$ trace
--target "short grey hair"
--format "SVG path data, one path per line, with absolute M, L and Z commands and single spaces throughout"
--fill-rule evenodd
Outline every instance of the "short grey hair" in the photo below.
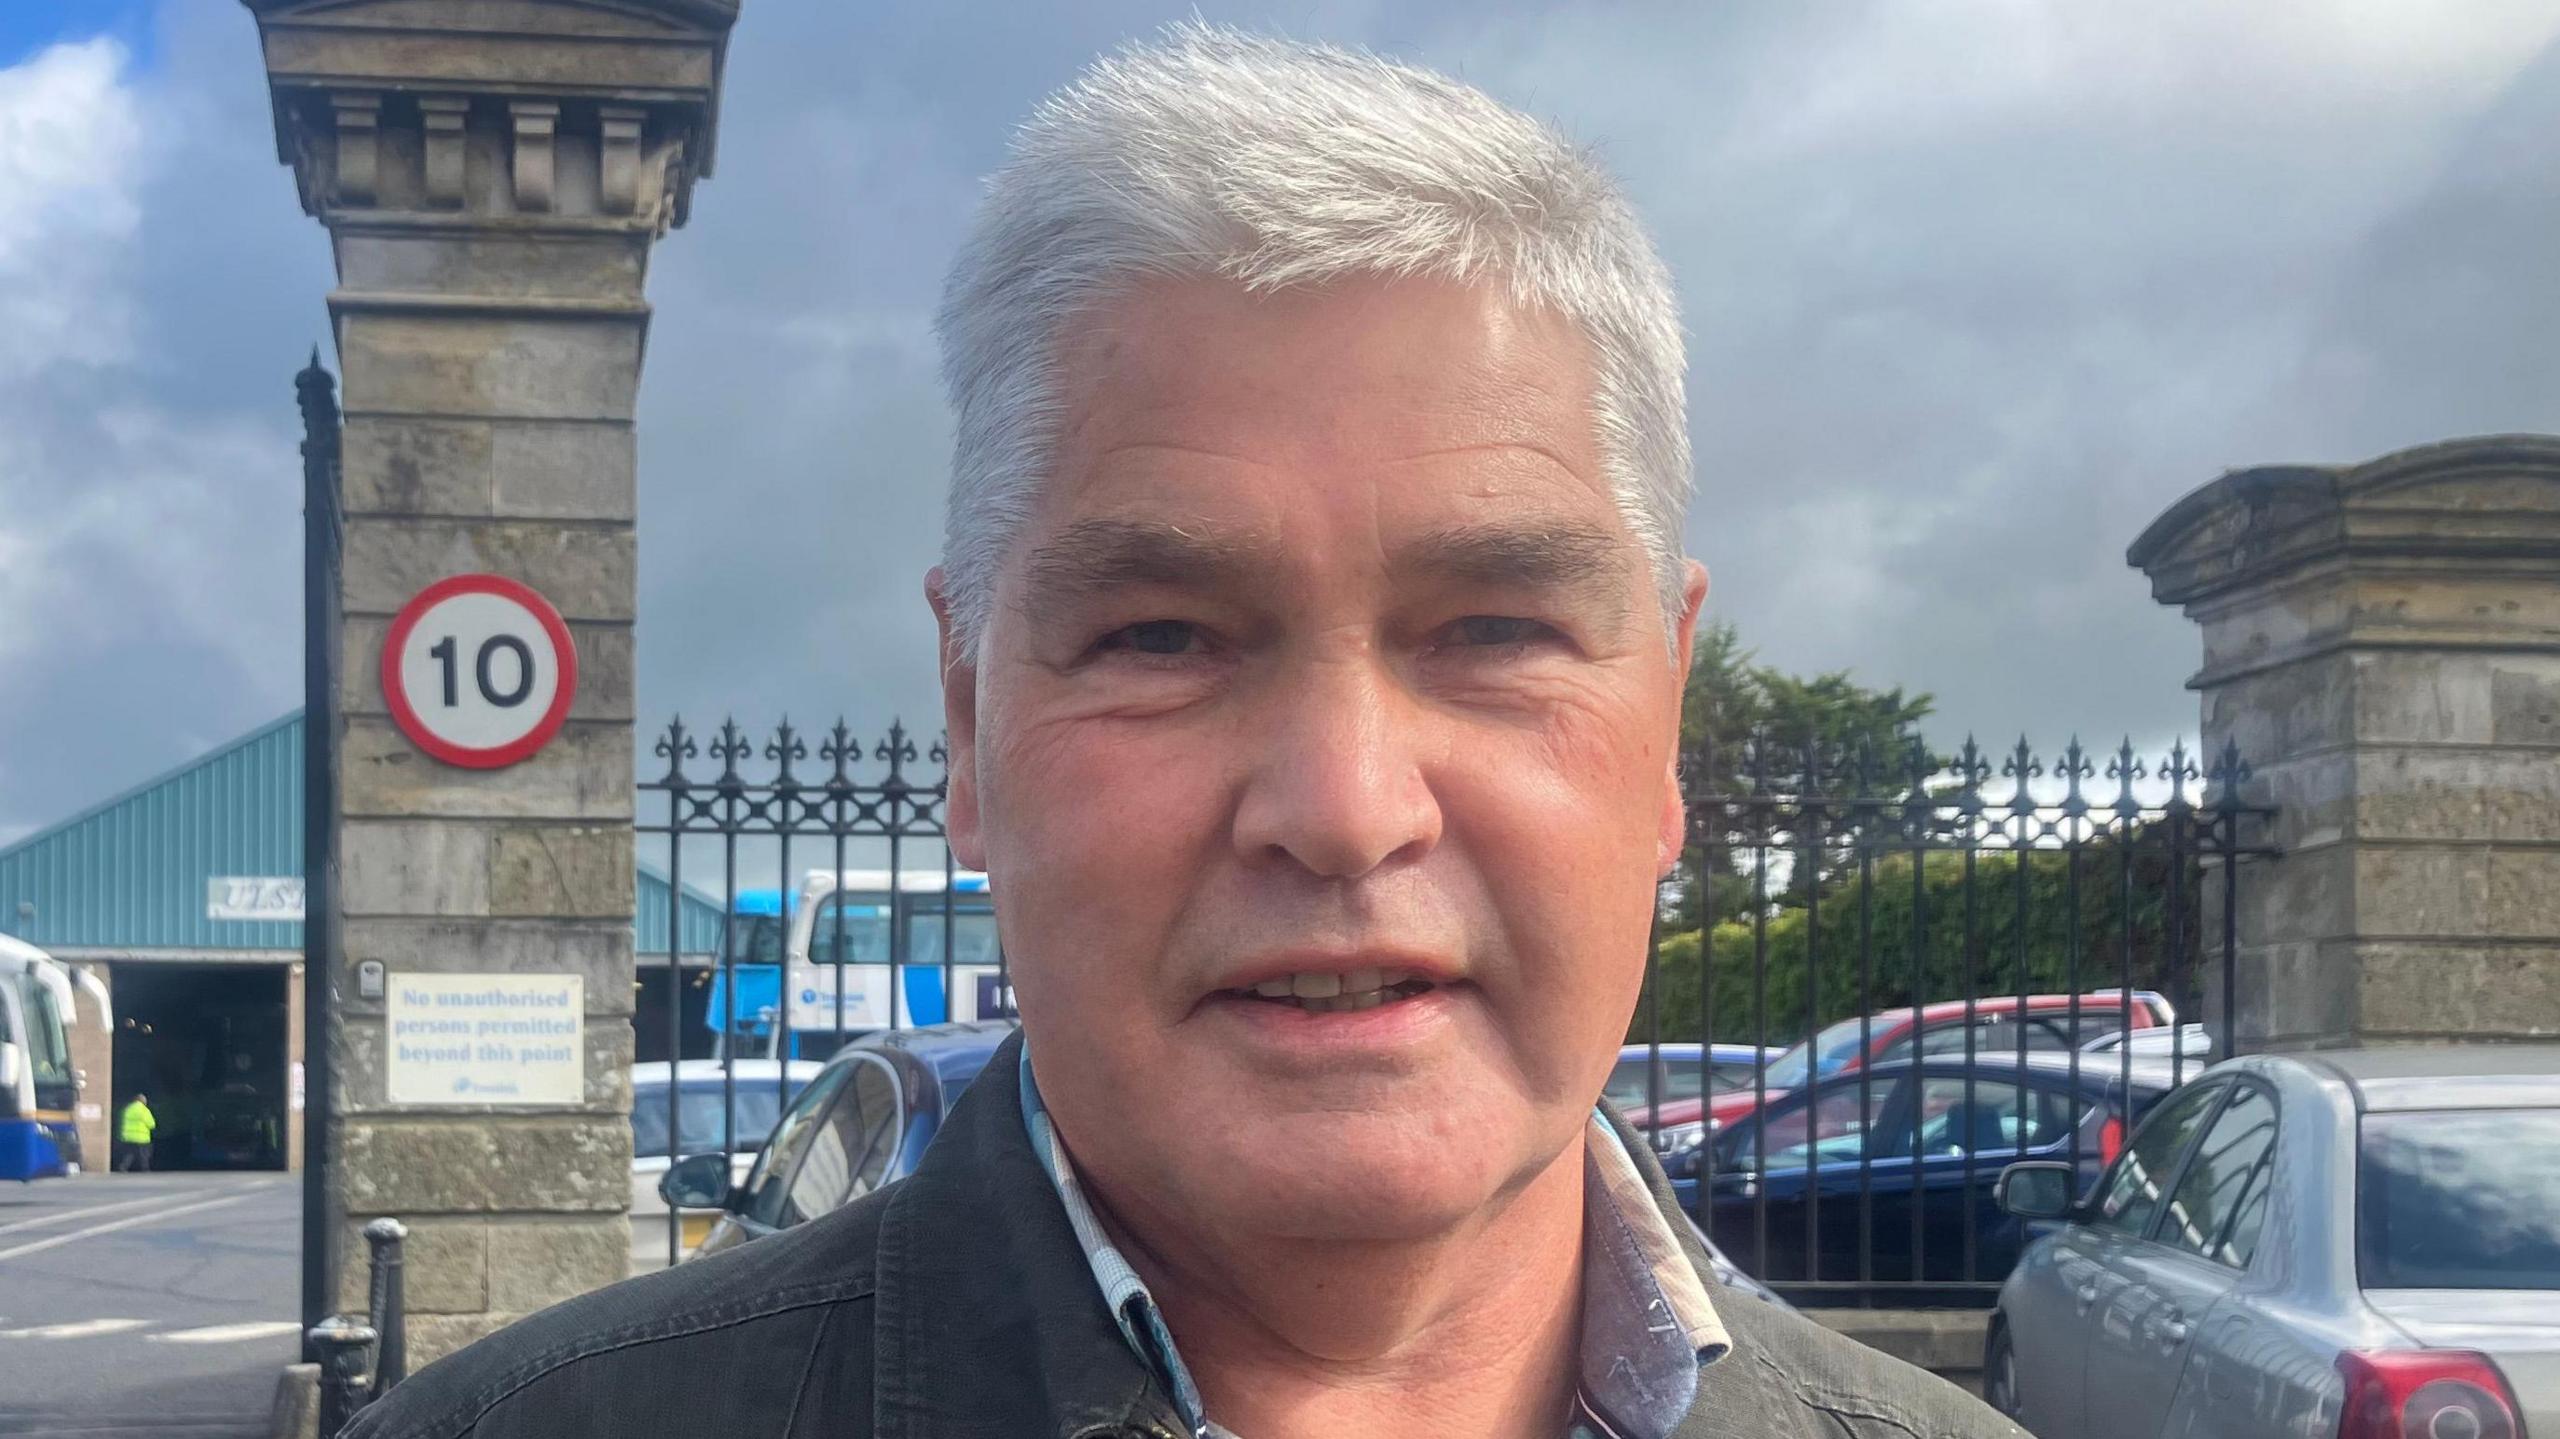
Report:
M 1061 417 L 1058 347 L 1063 327 L 1141 280 L 1209 275 L 1265 290 L 1364 274 L 1500 284 L 1516 303 L 1552 311 L 1580 327 L 1595 359 L 1594 413 L 1600 457 L 1626 523 L 1650 556 L 1670 624 L 1684 608 L 1680 534 L 1691 485 L 1681 324 L 1670 279 L 1642 225 L 1604 168 L 1550 127 L 1446 76 L 1365 54 L 1248 34 L 1190 21 L 1097 63 L 1040 105 L 1018 132 L 948 277 L 936 325 L 957 429 L 944 552 L 944 590 L 960 644 L 974 655 L 991 614 L 996 577 L 1048 468 Z

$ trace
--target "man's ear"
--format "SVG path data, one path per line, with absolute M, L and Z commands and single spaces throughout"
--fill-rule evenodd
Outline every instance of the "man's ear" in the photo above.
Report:
M 936 565 L 925 575 L 925 595 L 937 619 L 948 764 L 945 821 L 948 843 L 957 862 L 971 869 L 985 870 L 986 861 L 976 760 L 977 660 L 955 627 L 944 571 Z
M 1666 762 L 1658 838 L 1657 877 L 1667 878 L 1678 864 L 1685 847 L 1685 808 L 1680 786 L 1679 713 L 1675 705 L 1671 742 Z M 1685 560 L 1681 613 L 1677 619 L 1674 632 L 1680 700 L 1685 704 L 1686 680 L 1692 658 L 1694 634 L 1709 588 L 1709 576 L 1703 565 L 1694 559 Z

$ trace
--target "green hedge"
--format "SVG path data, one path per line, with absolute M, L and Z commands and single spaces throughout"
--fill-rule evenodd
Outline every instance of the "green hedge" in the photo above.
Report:
M 2066 991 L 2076 950 L 2081 991 L 2122 986 L 2129 946 L 2134 988 L 2162 989 L 2178 1000 L 2182 977 L 2171 972 L 2167 856 L 2136 839 L 2128 866 L 2125 849 L 2112 842 L 2081 851 L 2075 900 L 2071 861 L 2060 851 L 2029 851 L 2022 856 L 1999 851 L 1975 855 L 1969 876 L 1961 853 L 1928 853 L 1914 911 L 1914 858 L 1908 852 L 1875 859 L 1864 882 L 1854 864 L 1831 882 L 1814 908 L 1777 908 L 1757 929 L 1750 919 L 1726 921 L 1705 932 L 1675 932 L 1659 938 L 1653 992 L 1638 1006 L 1629 1035 L 1639 1043 L 1648 1035 L 1648 1012 L 1658 998 L 1662 1039 L 1700 1039 L 1701 950 L 1711 954 L 1714 1040 L 1791 1044 L 1822 1024 L 1871 1010 L 1986 994 Z M 2190 861 L 2183 891 L 2187 951 L 2195 952 L 2197 871 Z M 1765 944 L 1765 1025 L 1756 1016 L 1753 955 Z M 1871 1003 L 1860 1004 L 1862 932 Z M 1807 1019 L 1807 969 L 1813 967 L 1812 1022 Z

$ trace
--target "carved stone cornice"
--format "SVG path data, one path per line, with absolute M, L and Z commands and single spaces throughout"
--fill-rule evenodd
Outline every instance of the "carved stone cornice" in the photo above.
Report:
M 2127 562 L 2150 577 L 2155 598 L 2165 604 L 2192 605 L 2286 582 L 2317 568 L 2453 569 L 2475 573 L 2518 569 L 2560 575 L 2560 437 L 2524 434 L 2459 439 L 2403 450 L 2352 467 L 2270 466 L 2229 472 L 2186 496 L 2163 513 L 2128 550 Z
M 331 226 L 397 227 L 407 217 L 449 224 L 454 217 L 655 234 L 685 221 L 693 182 L 711 172 L 722 67 L 737 0 L 242 0 L 257 20 L 273 100 L 280 158 L 293 167 L 305 210 Z

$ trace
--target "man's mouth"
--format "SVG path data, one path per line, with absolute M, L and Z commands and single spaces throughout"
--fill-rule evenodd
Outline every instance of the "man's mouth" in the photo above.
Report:
M 1433 982 L 1401 969 L 1370 968 L 1345 971 L 1301 972 L 1272 977 L 1248 988 L 1226 991 L 1236 997 L 1296 1007 L 1309 1012 L 1324 1013 L 1363 1010 L 1411 998 L 1433 989 Z

